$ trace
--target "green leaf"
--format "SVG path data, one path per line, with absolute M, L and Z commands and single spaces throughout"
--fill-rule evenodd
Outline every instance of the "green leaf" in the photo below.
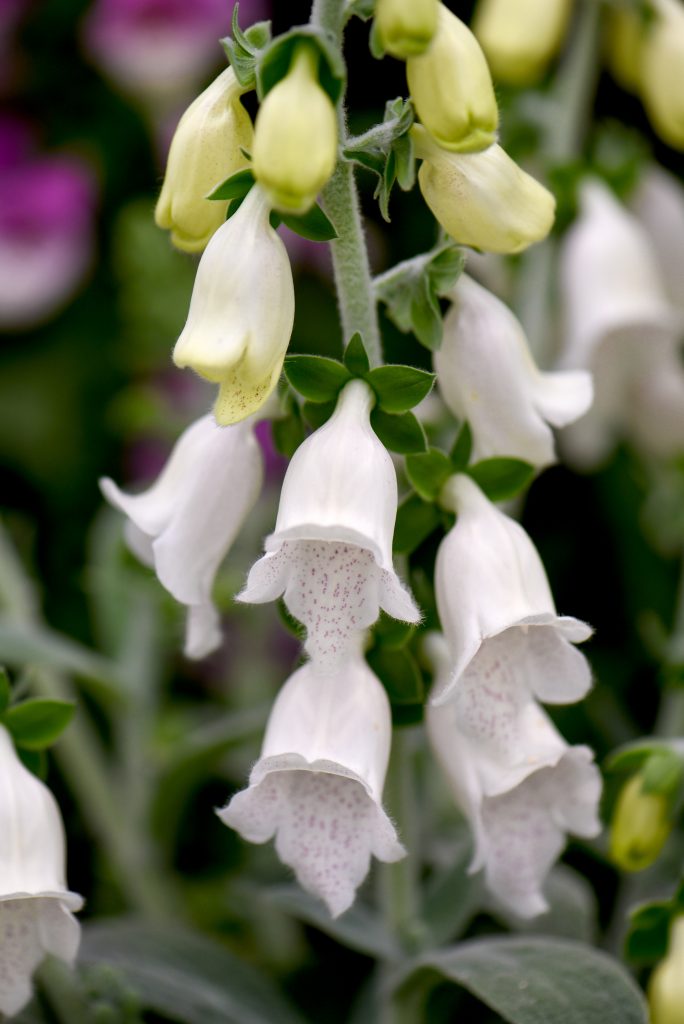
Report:
M 380 408 L 389 413 L 401 413 L 409 410 L 422 401 L 432 389 L 436 375 L 427 371 L 404 365 L 386 365 L 371 370 L 365 378 L 375 392 Z
M 447 479 L 455 473 L 450 458 L 437 448 L 430 448 L 426 453 L 406 456 L 406 470 L 409 481 L 419 496 L 426 501 L 435 501 Z
M 427 443 L 424 431 L 421 424 L 411 412 L 406 412 L 402 414 L 391 414 L 375 407 L 371 414 L 371 424 L 377 436 L 389 450 L 401 454 L 406 454 L 425 451 L 427 447 Z
M 75 711 L 75 703 L 36 698 L 12 706 L 3 716 L 3 723 L 11 733 L 16 745 L 29 750 L 38 751 L 50 746 L 60 735 L 70 722 Z
M 350 0 L 346 6 L 346 12 L 351 16 L 356 16 L 365 21 L 369 20 L 373 15 L 375 8 L 376 0 Z
M 313 429 L 317 429 L 325 423 L 333 413 L 336 405 L 336 401 L 332 401 L 321 403 L 308 401 L 303 403 L 301 410 L 303 417 Z
M 322 209 L 318 204 L 314 204 L 304 215 L 292 215 L 287 213 L 279 212 L 279 219 L 290 229 L 306 239 L 317 242 L 323 242 L 336 239 L 338 235 L 335 227 Z
M 398 508 L 393 541 L 393 550 L 399 554 L 411 554 L 441 523 L 441 517 L 439 509 L 433 504 L 425 502 L 416 494 L 411 494 L 401 502 Z
M 491 458 L 476 463 L 467 468 L 466 472 L 478 485 L 489 499 L 495 502 L 512 498 L 525 489 L 535 475 L 535 467 L 521 460 L 510 458 Z
M 210 200 L 224 200 L 242 199 L 246 196 L 253 186 L 255 181 L 254 174 L 250 168 L 245 168 L 232 174 L 216 187 L 205 197 Z
M 468 870 L 472 857 L 472 836 L 464 821 L 452 844 L 448 848 L 448 866 L 432 875 L 426 887 L 423 914 L 424 922 L 428 932 L 431 946 L 438 947 L 459 937 L 482 906 L 483 900 L 483 887 L 481 875 L 470 875 Z
M 405 646 L 414 634 L 416 629 L 415 624 L 407 623 L 393 618 L 382 610 L 373 628 L 373 637 L 376 644 L 388 649 L 397 650 Z
M 359 136 L 348 139 L 343 152 L 346 159 L 357 163 L 378 175 L 378 182 L 373 196 L 378 200 L 383 218 L 389 222 L 388 204 L 392 189 L 397 180 L 403 190 L 412 189 L 415 179 L 415 163 L 412 140 L 408 134 L 414 119 L 411 102 L 399 97 L 386 103 L 383 122 Z
M 233 8 L 232 23 L 232 38 L 228 36 L 220 40 L 229 61 L 240 84 L 247 89 L 254 89 L 256 82 L 256 68 L 262 51 L 270 41 L 271 31 L 270 21 L 258 22 L 252 25 L 244 32 L 240 28 L 238 21 L 238 6 L 237 2 Z
M 461 985 L 510 1024 L 648 1024 L 648 1014 L 644 995 L 625 969 L 607 954 L 575 942 L 547 937 L 532 938 L 500 937 L 469 941 L 452 948 L 426 954 L 414 964 L 413 970 L 421 969 Z M 409 994 L 407 985 L 398 993 L 398 1000 Z
M 455 441 L 450 453 L 450 457 L 454 472 L 460 472 L 465 470 L 469 462 L 472 451 L 472 434 L 471 429 L 467 421 L 464 421 L 460 427 Z
M 425 687 L 421 672 L 414 658 L 407 649 L 395 650 L 384 647 L 376 646 L 366 655 L 369 664 L 384 686 L 392 704 L 423 704 L 425 696 Z
M 672 740 L 662 739 L 655 737 L 645 737 L 620 746 L 608 756 L 605 762 L 605 771 L 613 773 L 634 774 L 651 756 L 662 753 L 671 752 L 676 755 L 678 751 L 676 745 Z
M 375 279 L 376 297 L 386 305 L 388 316 L 402 332 L 413 332 L 420 342 L 432 351 L 440 347 L 442 335 L 442 320 L 439 297 L 448 294 L 462 272 L 465 260 L 461 249 L 449 240 L 427 252 L 400 263 Z
M 20 759 L 26 768 L 43 782 L 47 777 L 47 757 L 44 750 L 33 750 L 25 748 L 19 748 L 17 752 Z
M 680 753 L 676 753 L 672 750 L 664 750 L 652 754 L 644 764 L 642 778 L 642 792 L 668 795 L 672 795 L 681 786 L 684 773 L 684 762 Z
M 314 402 L 323 402 L 334 401 L 342 387 L 352 378 L 350 372 L 341 362 L 327 357 L 312 355 L 293 355 L 285 357 L 284 372 L 290 384 L 308 400 Z
M 322 87 L 328 94 L 332 102 L 336 104 L 343 90 L 346 79 L 345 65 L 340 53 L 323 30 L 313 25 L 304 25 L 295 27 L 273 40 L 262 53 L 257 70 L 257 90 L 260 101 L 289 72 L 295 50 L 303 43 L 307 43 L 318 51 L 319 59 L 319 80 Z
M 2 666 L 0 666 L 0 716 L 4 713 L 9 704 L 11 696 L 11 686 L 9 677 L 6 669 Z
M 119 970 L 145 1007 L 157 1014 L 185 1024 L 303 1024 L 302 1018 L 264 974 L 239 959 L 217 942 L 183 928 L 176 923 L 172 928 L 129 919 L 121 919 L 84 927 L 79 962 L 86 965 L 106 963 Z
M 360 333 L 356 332 L 350 340 L 345 350 L 343 359 L 345 365 L 351 374 L 356 377 L 364 377 L 370 371 L 370 362 Z
M 666 955 L 669 939 L 669 932 L 672 913 L 671 901 L 659 901 L 640 906 L 631 911 L 628 932 L 625 942 L 625 955 L 631 961 L 638 964 L 650 964 L 658 962 Z
M 301 418 L 297 409 L 297 412 L 292 411 L 286 416 L 271 421 L 271 430 L 274 444 L 279 453 L 290 459 L 304 439 L 305 433 Z

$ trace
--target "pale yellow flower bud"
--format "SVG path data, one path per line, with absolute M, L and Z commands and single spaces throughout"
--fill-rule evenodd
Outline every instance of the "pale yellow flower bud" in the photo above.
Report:
M 572 8 L 572 0 L 478 0 L 473 23 L 473 30 L 483 49 L 494 77 L 510 84 L 522 86 L 538 81 L 560 48 Z
M 328 94 L 321 86 L 318 77 L 318 55 L 312 47 L 305 44 L 297 49 L 289 73 L 268 92 L 257 114 L 253 152 L 253 168 L 255 176 L 276 209 L 295 214 L 305 213 L 313 204 L 319 192 L 333 173 L 337 157 L 337 120 L 335 108 Z
M 405 59 L 423 53 L 430 44 L 437 29 L 438 11 L 438 0 L 377 0 L 374 25 L 383 49 L 399 59 Z
M 642 773 L 637 773 L 623 787 L 617 802 L 612 821 L 610 841 L 610 851 L 613 861 L 622 869 L 628 871 L 640 871 L 651 865 L 658 857 L 670 833 L 672 825 L 669 814 L 669 800 L 663 793 L 644 792 Z
M 670 943 L 667 956 L 656 968 L 651 977 L 648 989 L 648 996 L 651 1015 L 651 1024 L 680 1024 L 684 1019 L 684 917 L 680 916 L 672 922 L 670 934 Z
M 421 126 L 414 126 L 411 133 L 415 143 L 417 155 L 423 159 L 418 178 L 423 197 L 442 227 L 457 242 L 485 252 L 516 253 L 544 238 L 551 230 L 555 214 L 555 199 L 549 191 L 524 171 L 496 144 L 479 153 L 450 153 L 435 145 Z
M 625 8 L 615 8 L 607 12 L 607 25 L 605 49 L 608 66 L 615 80 L 626 90 L 632 92 L 638 91 L 640 78 L 641 51 L 644 33 L 644 26 L 641 18 L 636 11 Z
M 654 128 L 666 143 L 678 149 L 684 149 L 684 5 L 678 0 L 656 0 L 654 7 L 656 17 L 645 33 L 641 58 L 640 92 L 643 102 Z
M 494 142 L 498 121 L 498 109 L 489 68 L 479 43 L 467 26 L 440 3 L 438 13 L 438 27 L 429 49 L 423 54 L 409 59 L 406 66 L 409 89 L 420 120 L 439 145 L 454 152 L 470 152 L 482 150 Z
M 247 160 L 240 149 L 251 150 L 253 133 L 251 120 L 240 101 L 240 95 L 245 91 L 238 83 L 232 68 L 227 68 L 194 101 L 181 117 L 170 147 L 165 178 L 155 211 L 155 221 L 159 227 L 170 230 L 172 243 L 185 252 L 201 252 L 225 219 L 228 202 L 209 200 L 205 198 L 213 189 L 229 176 L 247 165 Z

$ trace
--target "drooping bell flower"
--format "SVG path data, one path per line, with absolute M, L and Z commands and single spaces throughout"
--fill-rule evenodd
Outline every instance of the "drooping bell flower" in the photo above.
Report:
M 529 698 L 510 718 L 496 713 L 497 694 L 482 694 L 495 718 L 487 743 L 476 737 L 463 722 L 461 706 L 455 701 L 426 707 L 426 722 L 429 741 L 447 779 L 454 798 L 472 828 L 474 844 L 470 873 L 484 869 L 485 884 L 499 903 L 522 918 L 533 917 L 549 909 L 543 891 L 547 875 L 564 848 L 567 832 L 587 838 L 597 835 L 601 828 L 597 813 L 602 781 L 587 746 L 569 746 L 534 700 Z M 429 638 L 428 652 L 436 668 L 436 685 L 441 691 L 448 686 L 451 672 L 451 653 L 443 638 L 433 633 Z M 511 734 L 516 733 L 517 742 L 511 747 Z
M 629 206 L 647 235 L 657 260 L 660 277 L 669 301 L 684 314 L 684 291 L 681 286 L 681 267 L 684 262 L 684 188 L 677 179 L 654 163 L 646 169 L 636 189 L 630 198 Z
M 312 45 L 305 43 L 296 48 L 289 71 L 265 96 L 256 118 L 253 152 L 253 168 L 256 179 L 264 189 L 273 207 L 284 212 L 303 214 L 311 207 L 320 191 L 333 173 L 337 159 L 337 113 L 330 97 L 320 83 L 318 76 L 319 52 Z
M 590 687 L 591 675 L 585 657 L 573 646 L 589 638 L 593 629 L 577 619 L 558 615 L 541 560 L 525 529 L 490 503 L 471 478 L 460 474 L 448 479 L 441 498 L 457 515 L 456 523 L 439 546 L 435 571 L 437 607 L 451 657 L 451 674 L 434 687 L 432 701 L 439 705 L 450 699 L 458 705 L 461 720 L 475 738 L 486 739 L 498 716 L 511 717 L 531 694 L 544 703 L 571 703 L 582 698 Z M 496 707 L 486 705 L 492 716 L 481 714 L 486 691 L 498 694 Z
M 466 275 L 462 275 L 451 293 L 452 304 L 445 318 L 442 346 L 434 355 L 434 364 L 442 397 L 456 417 L 469 421 L 473 438 L 473 456 L 475 460 L 499 456 L 519 458 L 541 468 L 556 460 L 553 434 L 549 425 L 564 426 L 586 412 L 592 400 L 592 384 L 590 374 L 584 371 L 547 373 L 539 371 L 532 358 L 522 326 L 509 308 L 493 294 Z
M 639 88 L 644 105 L 655 130 L 667 144 L 684 151 L 684 8 L 679 0 L 653 0 L 651 7 L 653 16 L 644 28 L 640 60 Z
M 449 151 L 467 153 L 482 150 L 495 142 L 498 123 L 498 108 L 488 64 L 480 46 L 470 29 L 443 4 L 438 3 L 437 28 L 430 44 L 423 53 L 407 58 L 406 69 L 409 90 L 419 118 L 437 145 Z
M 274 600 L 282 594 L 289 611 L 307 627 L 306 651 L 321 664 L 335 666 L 346 656 L 349 643 L 377 619 L 381 607 L 395 618 L 416 623 L 421 616 L 408 592 L 402 586 L 392 567 L 392 541 L 397 505 L 397 483 L 392 459 L 369 425 L 374 396 L 365 381 L 352 380 L 342 390 L 333 416 L 298 447 L 289 465 L 282 488 L 275 532 L 265 540 L 265 554 L 252 568 L 245 588 L 237 599 L 254 604 Z
M 631 422 L 638 412 L 645 391 L 647 397 L 661 361 L 671 361 L 681 329 L 681 315 L 667 300 L 653 249 L 643 228 L 601 182 L 585 181 L 580 194 L 580 215 L 563 239 L 560 260 L 560 277 L 564 327 L 563 347 L 560 364 L 563 368 L 591 370 L 594 378 L 594 402 L 587 415 L 563 432 L 563 448 L 567 457 L 584 469 L 597 465 L 608 455 L 619 437 L 632 432 Z
M 8 731 L 0 726 L 0 1013 L 9 1016 L 16 1014 L 31 998 L 31 975 L 48 953 L 72 964 L 76 956 L 80 939 L 80 926 L 71 913 L 83 907 L 83 897 L 66 889 L 64 831 L 57 803 L 48 788 L 23 766 L 17 755 Z
M 330 675 L 311 662 L 298 669 L 283 686 L 272 709 L 260 757 L 251 773 L 248 788 L 236 794 L 218 816 L 250 842 L 263 843 L 275 836 L 277 856 L 294 871 L 301 886 L 324 901 L 334 918 L 352 905 L 356 891 L 369 870 L 371 854 L 386 863 L 401 859 L 406 854 L 382 805 L 382 792 L 391 743 L 391 720 L 389 703 L 384 689 L 356 648 L 349 649 L 346 663 L 339 673 Z
M 173 358 L 177 366 L 193 368 L 201 377 L 220 385 L 214 411 L 218 423 L 224 425 L 234 423 L 257 411 L 265 402 L 276 386 L 282 367 L 294 321 L 294 288 L 291 268 L 284 244 L 269 223 L 270 204 L 260 187 L 255 184 L 234 215 L 215 232 L 201 258 L 196 275 L 187 321 L 174 349 Z
M 227 68 L 195 99 L 180 119 L 170 146 L 164 183 L 155 209 L 155 221 L 160 228 L 171 230 L 171 242 L 181 250 L 194 253 L 202 251 L 218 228 L 224 223 L 229 201 L 208 200 L 207 196 L 226 178 L 247 165 L 243 150 L 251 151 L 253 138 L 251 119 L 239 100 L 244 91 L 231 68 Z
M 560 48 L 572 10 L 573 0 L 477 0 L 473 23 L 473 32 L 482 46 L 494 78 L 506 83 L 519 86 L 534 84 L 542 77 L 549 64 Z
M 218 427 L 212 416 L 207 415 L 193 423 L 180 437 L 159 477 L 147 491 L 133 495 L 124 492 L 108 477 L 99 483 L 106 499 L 127 516 L 125 536 L 130 549 L 144 564 L 154 568 L 160 583 L 180 602 L 188 607 L 184 653 L 191 658 L 203 658 L 222 643 L 218 613 L 212 601 L 211 592 L 216 573 L 258 497 L 263 479 L 263 458 L 250 421 L 225 428 Z
M 499 145 L 495 144 L 480 152 L 450 152 L 435 143 L 421 125 L 414 125 L 411 131 L 418 157 L 423 160 L 418 176 L 419 185 L 425 201 L 445 231 L 457 242 L 484 252 L 515 254 L 546 237 L 551 229 L 555 215 L 555 199 L 547 189 L 518 166 Z
M 439 6 L 438 0 L 377 0 L 374 13 L 374 28 L 383 49 L 394 57 L 405 59 L 423 53 L 429 46 L 437 30 Z

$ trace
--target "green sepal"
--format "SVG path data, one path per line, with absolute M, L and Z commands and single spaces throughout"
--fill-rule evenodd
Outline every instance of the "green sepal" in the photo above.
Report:
M 304 439 L 305 433 L 300 410 L 298 404 L 290 393 L 286 408 L 286 415 L 271 420 L 271 431 L 274 445 L 280 454 L 289 460 Z
M 424 501 L 436 501 L 445 483 L 455 472 L 450 458 L 443 452 L 436 448 L 430 448 L 427 452 L 406 456 L 406 471 L 409 481 L 416 492 Z
M 322 403 L 335 400 L 342 387 L 352 378 L 348 369 L 339 361 L 326 357 L 314 355 L 292 355 L 285 358 L 284 371 L 289 383 L 309 401 Z
M 628 929 L 624 948 L 626 958 L 636 964 L 643 965 L 656 963 L 664 958 L 668 950 L 670 926 L 673 918 L 684 913 L 684 881 L 680 881 L 679 886 L 669 900 L 653 901 L 636 906 L 630 913 Z
M 415 659 L 407 649 L 400 650 L 377 646 L 367 653 L 368 663 L 385 688 L 391 704 L 394 724 L 413 724 L 422 719 L 422 709 L 425 697 L 425 687 L 422 674 Z M 404 713 L 395 718 L 395 707 L 400 707 Z M 406 711 L 412 708 L 407 719 Z
M 295 215 L 278 211 L 277 218 L 290 229 L 302 237 L 315 242 L 324 242 L 336 239 L 338 235 L 334 225 L 323 210 L 318 204 L 314 204 L 305 214 Z
M 631 775 L 635 773 L 653 756 L 667 752 L 671 752 L 676 755 L 677 749 L 671 740 L 654 737 L 646 737 L 622 745 L 608 755 L 604 764 L 604 770 L 609 773 L 619 773 L 625 775 Z
M 282 623 L 290 634 L 294 636 L 299 641 L 303 643 L 306 638 L 306 627 L 290 613 L 283 599 L 281 598 L 276 602 L 279 617 Z
M 531 481 L 535 474 L 535 467 L 527 462 L 512 458 L 493 458 L 484 460 L 467 467 L 466 472 L 478 485 L 489 500 L 495 502 L 506 500 L 515 496 L 525 489 Z
M 471 455 L 473 442 L 471 429 L 468 422 L 464 421 L 461 425 L 454 443 L 450 452 L 450 459 L 455 473 L 464 471 L 468 465 Z
M 232 22 L 232 35 L 220 40 L 231 66 L 240 85 L 249 90 L 254 89 L 256 85 L 256 69 L 261 53 L 271 40 L 271 21 L 256 22 L 243 32 L 238 24 L 238 3 L 233 7 Z
M 399 454 L 408 454 L 425 451 L 427 447 L 427 440 L 422 426 L 413 413 L 392 414 L 378 408 L 374 408 L 371 414 L 371 425 L 377 436 L 389 450 Z
M 33 751 L 42 750 L 54 743 L 71 721 L 76 707 L 74 703 L 40 698 L 35 698 L 12 706 L 3 715 L 2 722 L 10 732 L 17 747 Z
M 389 222 L 389 200 L 395 181 L 405 191 L 411 190 L 415 182 L 415 159 L 413 145 L 409 132 L 415 118 L 411 101 L 398 97 L 386 103 L 383 121 L 361 135 L 348 139 L 343 152 L 345 158 L 360 165 L 376 174 L 378 178 L 374 196 L 378 201 L 383 218 Z
M 442 518 L 439 510 L 435 504 L 424 501 L 416 494 L 412 493 L 402 501 L 398 507 L 393 540 L 393 550 L 398 554 L 410 554 L 424 542 L 442 523 Z
M 11 685 L 8 673 L 4 666 L 0 666 L 0 716 L 4 714 L 9 705 L 11 694 Z
M 402 648 L 410 641 L 416 630 L 415 624 L 404 622 L 393 618 L 382 610 L 373 628 L 373 636 L 375 645 L 392 650 L 398 650 Z
M 221 201 L 237 199 L 242 200 L 248 194 L 255 182 L 255 178 L 251 168 L 245 168 L 232 174 L 217 186 L 205 198 L 209 200 L 219 200 Z
M 335 400 L 322 403 L 307 401 L 301 407 L 302 416 L 313 429 L 317 429 L 323 425 L 328 420 L 335 410 L 336 404 Z
M 374 13 L 376 4 L 376 0 L 350 0 L 346 6 L 346 12 L 348 16 L 355 16 L 364 21 L 370 20 Z
M 447 294 L 458 279 L 465 264 L 465 258 L 460 248 L 449 240 L 426 253 L 400 263 L 374 280 L 376 297 L 385 304 L 389 318 L 404 333 L 413 332 L 422 345 L 433 351 L 440 348 L 443 329 L 439 297 Z
M 370 372 L 370 362 L 360 333 L 356 332 L 350 340 L 345 350 L 343 358 L 345 365 L 351 374 L 356 377 L 364 377 Z
M 18 748 L 17 753 L 21 761 L 28 770 L 43 782 L 47 777 L 48 767 L 47 756 L 44 750 L 35 750 L 27 748 Z
M 303 43 L 308 43 L 317 49 L 319 56 L 319 81 L 321 86 L 328 94 L 333 104 L 337 103 L 343 91 L 346 79 L 346 72 L 344 62 L 339 52 L 328 35 L 315 25 L 296 26 L 271 42 L 262 53 L 257 70 L 256 82 L 258 95 L 260 100 L 282 79 L 287 75 L 291 65 L 295 49 Z
M 642 792 L 646 794 L 656 794 L 670 797 L 677 793 L 681 788 L 684 777 L 684 758 L 671 750 L 664 750 L 652 754 L 646 761 L 642 770 Z
M 364 378 L 373 389 L 381 409 L 389 413 L 403 413 L 420 403 L 430 392 L 437 376 L 427 371 L 404 365 L 386 365 L 371 370 Z

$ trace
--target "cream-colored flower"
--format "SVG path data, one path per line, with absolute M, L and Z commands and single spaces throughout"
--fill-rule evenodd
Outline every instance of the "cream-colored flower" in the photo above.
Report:
M 657 133 L 670 145 L 678 149 L 684 149 L 684 5 L 678 0 L 653 0 L 654 18 L 645 31 L 641 55 L 640 78 L 640 93 L 648 115 Z
M 679 914 L 671 923 L 667 956 L 656 968 L 651 977 L 648 988 L 648 997 L 651 1014 L 651 1024 L 680 1024 L 684 1017 L 684 915 Z
M 439 0 L 377 0 L 374 15 L 374 26 L 384 50 L 402 60 L 423 53 L 430 44 L 437 29 Z
M 573 6 L 573 0 L 479 0 L 475 10 L 473 30 L 483 49 L 494 77 L 504 82 L 520 86 L 533 84 L 543 75 L 549 63 L 560 48 Z

